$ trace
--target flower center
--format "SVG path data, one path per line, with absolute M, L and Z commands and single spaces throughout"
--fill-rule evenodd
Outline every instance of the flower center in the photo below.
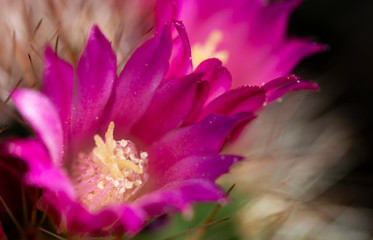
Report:
M 81 154 L 74 162 L 74 166 L 72 169 L 72 176 L 78 196 L 82 203 L 91 211 L 98 211 L 103 207 L 112 204 L 126 201 L 139 190 L 148 177 L 146 171 L 148 154 L 145 152 L 138 153 L 134 143 L 128 140 L 115 141 L 113 135 L 114 127 L 114 123 L 111 121 L 105 135 L 105 142 L 99 135 L 95 135 L 94 138 L 96 145 L 90 154 Z
M 209 35 L 204 45 L 199 43 L 193 45 L 191 51 L 192 49 L 192 54 L 193 66 L 197 66 L 203 61 L 208 58 L 216 58 L 220 59 L 224 64 L 228 59 L 229 55 L 228 51 L 223 50 L 221 51 L 217 51 L 217 47 L 221 42 L 223 38 L 223 34 L 222 31 L 218 30 L 213 30 Z

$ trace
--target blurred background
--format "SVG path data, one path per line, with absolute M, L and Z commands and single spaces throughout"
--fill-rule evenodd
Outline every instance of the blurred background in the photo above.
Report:
M 344 177 L 324 193 L 323 197 L 332 199 L 337 202 L 342 204 L 364 208 L 371 212 L 373 205 L 373 150 L 372 146 L 373 140 L 373 107 L 373 23 L 373 2 L 369 0 L 361 0 L 357 1 L 349 0 L 308 0 L 297 9 L 291 18 L 289 29 L 290 33 L 303 36 L 314 36 L 318 42 L 326 43 L 329 47 L 328 51 L 312 57 L 301 62 L 295 72 L 299 72 L 303 76 L 318 82 L 322 88 L 320 95 L 328 100 L 323 110 L 319 112 L 320 116 L 336 111 L 342 119 L 349 123 L 354 132 L 352 136 L 354 142 L 348 152 L 346 157 L 353 162 L 351 167 Z M 337 146 L 334 151 L 344 150 Z

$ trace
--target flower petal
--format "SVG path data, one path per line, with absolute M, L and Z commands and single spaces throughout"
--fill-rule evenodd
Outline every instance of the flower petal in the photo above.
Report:
M 297 76 L 293 75 L 290 75 L 286 77 L 282 77 L 271 81 L 264 85 L 263 88 L 267 91 L 266 96 L 267 94 L 267 102 L 271 102 L 281 97 L 286 93 L 291 91 L 306 90 L 319 90 L 319 86 L 316 83 L 304 80 Z
M 172 211 L 180 211 L 187 215 L 192 214 L 191 204 L 197 202 L 218 202 L 222 204 L 226 204 L 228 200 L 224 192 L 212 182 L 204 179 L 191 179 L 177 182 L 172 182 L 162 189 L 146 195 L 135 201 L 135 204 L 140 206 L 147 213 L 149 217 L 160 215 L 167 212 L 168 213 Z
M 163 184 L 180 180 L 192 179 L 197 178 L 205 179 L 209 180 L 213 182 L 219 177 L 223 174 L 228 173 L 230 166 L 245 158 L 239 156 L 229 155 L 223 155 L 209 154 L 207 155 L 198 155 L 187 157 L 176 163 L 171 167 L 164 173 L 160 182 Z
M 202 81 L 199 85 L 197 91 L 193 106 L 193 107 L 186 118 L 182 125 L 185 126 L 190 125 L 196 122 L 202 110 L 208 96 L 210 88 L 209 83 L 206 81 Z
M 263 106 L 266 99 L 265 90 L 259 87 L 255 86 L 245 86 L 240 88 L 232 90 L 220 96 L 215 99 L 203 109 L 200 119 L 204 118 L 212 113 L 215 113 L 225 115 L 230 115 L 241 112 L 249 112 L 254 113 Z
M 204 74 L 202 80 L 209 82 L 210 87 L 210 91 L 207 100 L 206 98 L 205 106 L 214 99 L 222 94 L 226 92 L 231 88 L 232 78 L 229 72 L 226 68 L 222 66 L 222 62 L 219 59 L 213 58 L 212 59 L 208 59 L 204 61 L 196 68 L 195 72 Z
M 168 68 L 168 62 L 171 51 L 171 39 L 170 26 L 165 26 L 163 30 L 153 38 L 149 40 L 136 50 L 126 64 L 118 80 L 116 88 L 116 97 L 113 104 L 112 118 L 117 124 L 118 128 L 117 132 L 126 133 L 133 125 L 145 112 L 151 101 L 155 91 L 160 83 L 163 79 Z
M 116 78 L 116 57 L 112 50 L 110 43 L 101 32 L 97 26 L 93 26 L 90 32 L 88 41 L 78 63 L 77 70 L 77 76 L 78 78 L 75 84 L 73 99 L 72 118 L 71 132 L 73 145 L 78 144 L 80 149 L 84 149 L 86 143 L 91 143 L 86 139 L 90 139 L 93 143 L 93 135 L 97 133 L 100 126 L 102 116 L 110 96 L 111 96 L 113 85 Z
M 30 124 L 34 130 L 36 134 L 46 146 L 50 154 L 50 158 L 57 167 L 62 160 L 63 148 L 63 133 L 59 116 L 54 106 L 46 96 L 38 92 L 33 90 L 23 89 L 16 89 L 12 95 L 12 99 L 17 109 L 22 115 Z
M 150 176 L 158 177 L 159 174 L 163 174 L 164 171 L 178 161 L 190 155 L 203 154 L 218 154 L 222 148 L 225 141 L 236 125 L 246 120 L 253 118 L 253 115 L 248 113 L 242 113 L 231 116 L 224 116 L 213 114 L 207 117 L 198 123 L 178 129 L 166 135 L 160 140 L 151 146 L 149 152 L 150 159 L 149 164 L 149 168 Z
M 40 203 L 41 209 L 52 208 L 54 213 L 54 220 L 59 227 L 59 231 L 64 231 L 63 226 L 69 232 L 88 234 L 108 234 L 117 231 L 135 233 L 139 231 L 144 224 L 145 219 L 145 215 L 141 208 L 136 207 L 126 204 L 112 205 L 96 213 L 92 213 L 86 210 L 79 201 L 74 200 L 64 193 L 63 192 L 59 193 L 47 191 L 42 197 Z
M 174 25 L 177 31 L 178 35 L 177 39 L 173 41 L 172 56 L 171 54 L 170 66 L 169 70 L 166 76 L 167 79 L 171 76 L 181 77 L 192 72 L 193 68 L 191 57 L 191 50 L 189 40 L 184 25 L 181 21 L 174 21 Z
M 161 31 L 163 29 L 164 25 L 175 19 L 175 18 L 178 14 L 180 10 L 180 0 L 175 0 L 171 1 L 167 0 L 158 0 L 156 1 L 155 12 L 155 28 L 157 31 Z
M 146 111 L 144 116 L 134 127 L 132 131 L 136 137 L 144 143 L 148 144 L 163 135 L 167 132 L 180 126 L 183 121 L 189 113 L 194 103 L 196 97 L 198 86 L 202 77 L 198 74 L 192 74 L 182 78 L 184 79 L 173 78 L 167 81 L 158 88 L 149 107 Z
M 307 39 L 294 38 L 290 38 L 282 47 L 276 50 L 275 54 L 281 56 L 281 61 L 275 61 L 275 65 L 273 65 L 273 72 L 277 73 L 278 76 L 283 76 L 288 73 L 303 59 L 309 56 L 326 50 L 326 45 L 320 44 Z
M 63 129 L 64 140 L 64 144 L 66 145 L 70 130 L 71 116 L 72 93 L 73 87 L 73 70 L 72 66 L 58 57 L 49 46 L 46 47 L 44 58 L 43 81 L 42 92 L 47 95 L 50 100 L 54 105 L 60 117 Z
M 38 141 L 34 139 L 18 139 L 20 140 L 7 141 L 5 144 L 1 145 L 1 152 L 8 154 L 13 157 L 21 159 L 26 162 L 28 169 L 24 177 L 27 184 L 37 187 L 39 187 L 53 191 L 60 191 L 65 193 L 70 196 L 74 196 L 74 192 L 72 184 L 66 174 L 59 165 L 55 165 L 49 160 L 50 158 L 48 153 L 43 145 Z

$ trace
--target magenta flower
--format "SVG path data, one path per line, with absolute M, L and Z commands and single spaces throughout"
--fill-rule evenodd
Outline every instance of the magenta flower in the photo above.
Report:
M 309 55 L 324 50 L 324 46 L 305 39 L 287 36 L 287 24 L 291 13 L 303 0 L 288 0 L 268 2 L 264 0 L 235 0 L 231 1 L 221 0 L 212 2 L 207 0 L 157 0 L 156 23 L 159 27 L 170 18 L 183 21 L 190 38 L 190 43 L 192 47 L 192 57 L 194 67 L 207 58 L 219 58 L 231 72 L 233 79 L 233 88 L 246 84 L 260 85 L 289 73 L 301 59 Z
M 42 210 L 47 210 L 59 226 L 59 230 L 74 233 L 104 234 L 115 231 L 137 233 L 151 217 L 174 211 L 180 211 L 186 214 L 191 212 L 191 203 L 205 201 L 227 202 L 227 197 L 215 183 L 216 178 L 228 171 L 231 165 L 243 158 L 238 156 L 219 154 L 227 139 L 237 134 L 241 128 L 253 118 L 255 113 L 263 104 L 274 100 L 288 91 L 302 89 L 316 89 L 317 85 L 292 76 L 277 79 L 261 87 L 247 86 L 230 90 L 231 76 L 218 59 L 210 59 L 201 63 L 192 74 L 176 78 L 168 70 L 172 47 L 171 27 L 167 24 L 163 29 L 134 52 L 118 77 L 116 59 L 109 42 L 96 26 L 92 28 L 85 48 L 78 62 L 76 69 L 60 58 L 48 46 L 45 51 L 42 93 L 33 90 L 19 89 L 13 92 L 12 99 L 15 106 L 35 132 L 36 138 L 10 140 L 1 146 L 2 151 L 25 161 L 29 167 L 25 177 L 26 183 L 44 189 L 39 205 Z M 176 24 L 180 35 L 187 37 L 181 25 Z M 180 66 L 174 65 L 175 70 Z

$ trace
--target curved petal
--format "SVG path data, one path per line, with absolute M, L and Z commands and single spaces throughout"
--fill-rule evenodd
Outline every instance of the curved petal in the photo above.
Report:
M 71 118 L 72 91 L 73 89 L 73 70 L 72 66 L 58 57 L 53 51 L 50 46 L 47 46 L 44 57 L 43 82 L 42 91 L 51 101 L 54 105 L 60 117 L 63 129 L 64 141 L 64 145 L 66 145 L 70 130 Z
M 44 146 L 38 141 L 34 139 L 26 139 L 22 140 L 17 140 L 9 141 L 2 145 L 1 146 L 1 151 L 13 157 L 18 158 L 26 162 L 28 169 L 24 177 L 27 184 L 37 187 L 40 187 L 52 191 L 63 192 L 72 197 L 74 196 L 74 192 L 72 184 L 66 174 L 61 167 L 52 163 L 50 159 L 49 155 Z
M 84 144 L 88 142 L 93 142 L 93 135 L 97 133 L 100 126 L 102 116 L 110 96 L 111 96 L 113 85 L 116 78 L 116 57 L 112 50 L 110 43 L 101 32 L 97 26 L 93 26 L 90 32 L 87 44 L 79 60 L 77 68 L 77 76 L 78 78 L 75 84 L 73 99 L 71 132 L 73 144 L 72 145 L 78 144 L 80 149 L 84 148 Z
M 46 146 L 49 152 L 51 161 L 57 166 L 61 163 L 63 151 L 63 133 L 60 120 L 57 112 L 54 106 L 46 96 L 38 92 L 33 90 L 23 89 L 16 89 L 12 95 L 12 99 L 17 109 L 22 115 L 30 124 L 34 130 L 36 134 Z
M 123 128 L 118 131 L 124 134 L 129 131 L 135 122 L 144 114 L 152 99 L 155 91 L 162 80 L 168 68 L 168 63 L 171 51 L 171 39 L 170 26 L 165 26 L 163 30 L 153 38 L 149 40 L 136 50 L 126 64 L 117 82 L 115 99 L 113 104 L 112 113 L 112 118 L 117 124 L 117 126 Z
M 213 58 L 212 59 L 208 59 L 204 61 L 196 68 L 195 72 L 204 74 L 202 80 L 209 82 L 210 87 L 210 91 L 205 103 L 205 106 L 214 99 L 222 94 L 226 92 L 230 89 L 232 82 L 232 78 L 229 72 L 226 68 L 222 66 L 222 62 L 219 59 Z
M 167 73 L 166 78 L 173 76 L 179 77 L 183 76 L 192 72 L 193 68 L 191 57 L 191 49 L 187 33 L 185 29 L 184 24 L 180 21 L 175 21 L 173 22 L 178 34 L 177 38 L 173 41 L 173 45 L 169 71 Z
M 319 90 L 319 86 L 316 83 L 304 80 L 297 76 L 293 75 L 290 75 L 286 77 L 282 77 L 271 81 L 264 85 L 263 88 L 267 91 L 266 96 L 267 94 L 267 102 L 271 102 L 281 97 L 288 92 L 302 90 Z
M 86 210 L 81 204 L 81 203 L 72 199 L 63 192 L 59 193 L 47 191 L 49 192 L 44 193 L 40 202 L 40 208 L 44 210 L 48 207 L 48 210 L 52 208 L 54 219 L 58 226 L 60 232 L 66 230 L 70 232 L 86 234 L 107 234 L 115 232 L 125 232 L 136 233 L 143 227 L 145 220 L 145 213 L 140 208 L 126 204 L 111 205 L 96 213 L 92 213 Z
M 228 198 L 222 190 L 212 182 L 204 179 L 191 179 L 182 181 L 170 183 L 162 189 L 146 195 L 135 201 L 135 204 L 138 205 L 151 217 L 174 211 L 180 211 L 187 215 L 192 214 L 191 204 L 198 202 L 219 202 L 220 204 L 224 204 L 228 202 Z
M 274 62 L 276 63 L 273 67 L 273 72 L 277 72 L 278 74 L 283 76 L 288 73 L 303 59 L 309 56 L 326 50 L 327 49 L 326 45 L 321 44 L 313 42 L 312 39 L 290 38 L 282 47 L 276 50 L 275 54 L 281 57 L 280 61 Z M 267 79 L 267 81 L 269 80 L 271 79 Z
M 222 148 L 224 143 L 231 132 L 237 124 L 254 117 L 253 115 L 248 113 L 242 113 L 231 116 L 224 116 L 213 114 L 207 117 L 201 121 L 195 124 L 181 128 L 167 134 L 160 140 L 151 146 L 149 152 L 150 161 L 149 162 L 149 171 L 151 176 L 156 177 L 178 161 L 190 155 L 203 154 L 218 154 Z
M 168 23 L 173 20 L 175 20 L 177 15 L 179 15 L 180 7 L 180 0 L 171 0 L 173 1 L 167 0 L 158 0 L 156 1 L 155 12 L 155 28 L 157 31 L 161 31 L 163 29 L 164 25 Z
M 264 46 L 269 45 L 275 49 L 285 42 L 286 38 L 288 22 L 292 11 L 304 0 L 287 0 L 279 2 L 274 2 L 267 4 L 262 0 L 260 1 L 256 1 L 255 6 L 257 9 L 254 14 L 254 18 L 250 19 L 251 20 L 250 27 L 251 27 L 249 36 L 251 44 L 255 46 Z
M 210 154 L 206 155 L 198 155 L 187 157 L 176 163 L 167 170 L 162 176 L 159 183 L 163 184 L 180 180 L 199 178 L 209 180 L 213 182 L 219 177 L 224 174 L 228 172 L 230 167 L 234 164 L 244 159 L 243 157 L 239 156 L 229 155 L 225 155 Z
M 250 112 L 254 113 L 263 106 L 266 99 L 265 91 L 259 87 L 255 86 L 245 86 L 240 88 L 229 91 L 213 100 L 210 104 L 208 104 L 201 114 L 200 119 L 202 119 L 210 114 L 215 113 L 224 115 L 228 115 L 235 114 L 241 112 Z
M 197 91 L 193 106 L 191 110 L 182 125 L 185 126 L 190 125 L 196 122 L 202 110 L 207 98 L 209 93 L 210 87 L 209 83 L 206 81 L 202 81 L 199 85 Z
M 140 139 L 144 143 L 149 144 L 156 139 L 163 135 L 167 132 L 180 126 L 183 121 L 189 113 L 192 107 L 193 106 L 201 76 L 197 74 L 191 74 L 182 79 L 174 78 L 167 81 L 161 86 L 157 90 L 149 107 L 146 111 L 144 116 L 134 127 L 132 131 L 136 137 Z

